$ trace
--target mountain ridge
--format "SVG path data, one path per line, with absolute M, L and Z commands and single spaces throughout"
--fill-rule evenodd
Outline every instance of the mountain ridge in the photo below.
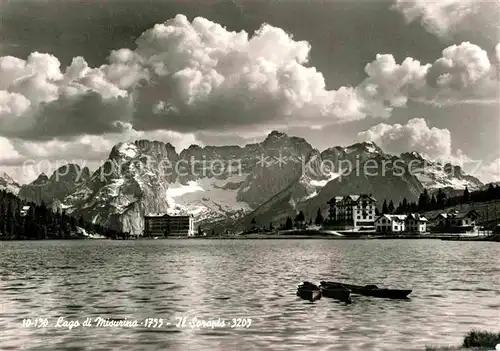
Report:
M 330 197 L 346 193 L 372 192 L 380 198 L 385 197 L 396 201 L 403 197 L 413 200 L 423 188 L 466 185 L 471 190 L 484 185 L 478 179 L 466 174 L 457 166 L 445 166 L 438 168 L 437 163 L 425 160 L 419 153 L 410 152 L 396 156 L 387 154 L 373 142 L 361 142 L 344 147 L 338 146 L 319 151 L 304 139 L 273 130 L 263 141 L 242 146 L 201 146 L 194 144 L 178 152 L 172 144 L 159 141 L 142 139 L 131 142 L 120 142 L 113 146 L 106 161 L 92 174 L 76 165 L 66 178 L 59 177 L 59 182 L 54 182 L 54 174 L 49 177 L 43 176 L 30 184 L 21 186 L 20 194 L 35 201 L 57 200 L 57 206 L 69 212 L 75 212 L 99 224 L 119 227 L 118 229 L 136 234 L 142 234 L 143 216 L 148 213 L 193 214 L 198 224 L 242 226 L 252 214 L 273 221 L 300 209 L 316 212 L 317 208 L 325 206 Z M 375 176 L 358 170 L 365 168 L 370 163 L 374 163 Z M 406 170 L 402 176 L 397 174 L 396 162 L 401 162 L 401 169 Z M 409 159 L 416 160 L 420 170 L 409 167 Z M 379 166 L 385 162 L 394 164 L 385 169 Z M 75 182 L 74 174 L 84 174 Z M 280 213 L 274 217 L 273 212 Z

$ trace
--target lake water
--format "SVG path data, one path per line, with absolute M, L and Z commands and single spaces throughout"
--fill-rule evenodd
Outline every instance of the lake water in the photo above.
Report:
M 465 333 L 474 328 L 497 330 L 500 324 L 500 245 L 496 243 L 468 242 L 448 242 L 436 240 L 148 240 L 138 241 L 52 241 L 0 242 L 0 350 L 69 350 L 278 350 L 305 349 L 316 350 L 423 350 L 426 345 L 459 345 Z M 323 279 L 413 289 L 410 300 L 403 301 L 358 297 L 349 305 L 324 298 L 314 303 L 301 300 L 295 295 L 297 284 L 304 280 L 318 282 Z M 113 320 L 141 321 L 147 318 L 164 319 L 164 326 L 157 328 L 134 327 L 123 328 L 95 326 L 96 317 Z M 55 328 L 58 317 L 81 322 L 90 317 L 93 327 Z M 193 328 L 192 319 L 205 320 L 226 319 L 226 327 Z M 47 318 L 49 327 L 23 327 L 23 318 Z M 231 318 L 251 319 L 250 327 L 231 328 Z M 175 321 L 186 316 L 187 325 L 176 328 Z

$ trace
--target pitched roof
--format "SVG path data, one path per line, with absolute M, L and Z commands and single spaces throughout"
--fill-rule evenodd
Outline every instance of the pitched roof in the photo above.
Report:
M 155 213 L 157 214 L 147 214 L 143 217 L 148 218 L 158 218 L 167 217 L 171 218 L 186 217 L 193 217 L 193 215 L 192 214 L 176 215 L 170 215 L 166 213 L 160 213 L 162 214 Z
M 380 216 L 374 221 L 377 221 L 383 217 L 385 217 L 387 219 L 392 220 L 403 221 L 405 220 L 407 216 L 405 215 L 398 215 L 388 214 L 384 214 Z
M 434 219 L 438 219 L 440 217 L 445 219 L 449 217 L 447 213 L 439 213 L 439 215 L 438 213 Z
M 429 221 L 423 216 L 422 216 L 418 213 L 412 213 L 407 216 L 407 220 L 413 220 L 418 221 L 425 222 Z
M 479 217 L 479 214 L 474 210 L 470 210 L 472 211 L 463 212 L 455 214 L 455 216 L 453 217 L 460 219 L 465 218 L 472 215 L 473 216 Z
M 362 199 L 369 199 L 374 202 L 378 202 L 377 201 L 373 196 L 366 194 L 351 194 L 349 195 L 332 197 L 327 203 L 329 204 L 334 202 L 349 201 L 357 202 Z
M 377 202 L 377 200 L 372 196 L 370 195 L 372 194 L 364 194 L 360 195 L 360 198 L 367 198 L 375 202 Z

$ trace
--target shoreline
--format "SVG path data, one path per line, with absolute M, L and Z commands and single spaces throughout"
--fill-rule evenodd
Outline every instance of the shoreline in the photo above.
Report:
M 381 235 L 375 232 L 344 232 L 321 230 L 309 230 L 295 230 L 241 234 L 232 234 L 209 236 L 182 236 L 150 237 L 137 236 L 112 238 L 106 237 L 87 237 L 85 236 L 62 239 L 54 238 L 41 239 L 27 238 L 10 238 L 0 237 L 0 241 L 29 241 L 66 240 L 138 240 L 197 240 L 201 239 L 210 240 L 308 240 L 426 240 L 461 241 L 475 241 L 498 242 L 500 238 L 500 234 L 492 234 L 472 235 L 453 233 L 397 234 L 399 235 Z
M 496 242 L 493 240 L 485 240 L 485 238 L 471 238 L 446 240 L 451 236 L 419 236 L 397 237 L 358 236 L 306 235 L 276 235 L 254 234 L 249 234 L 245 235 L 208 236 L 186 237 L 174 237 L 142 238 L 144 237 L 125 239 L 99 238 L 85 238 L 63 239 L 24 239 L 20 238 L 12 239 L 1 238 L 0 241 L 82 241 L 80 240 L 88 241 L 90 240 L 95 241 L 110 240 L 114 241 L 155 240 L 436 240 L 447 241 L 470 242 Z

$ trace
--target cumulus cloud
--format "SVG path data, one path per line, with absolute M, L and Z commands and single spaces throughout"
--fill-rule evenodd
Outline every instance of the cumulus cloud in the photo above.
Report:
M 138 39 L 136 53 L 147 62 L 150 72 L 150 84 L 142 86 L 136 90 L 137 111 L 134 123 L 139 129 L 156 128 L 165 124 L 167 120 L 181 129 L 208 129 L 213 126 L 230 127 L 279 121 L 283 124 L 307 124 L 310 120 L 328 118 L 329 122 L 360 118 L 364 116 L 356 94 L 350 89 L 344 88 L 337 91 L 327 91 L 323 75 L 314 68 L 307 66 L 310 47 L 307 41 L 296 41 L 282 29 L 265 24 L 251 37 L 245 32 L 230 32 L 219 25 L 202 18 L 196 18 L 190 23 L 185 16 L 180 15 L 147 31 Z
M 116 130 L 113 123 L 119 119 L 126 118 L 129 109 L 127 102 L 128 92 L 121 89 L 107 78 L 104 69 L 90 69 L 83 58 L 75 58 L 70 66 L 62 74 L 59 60 L 52 55 L 33 52 L 25 61 L 11 56 L 0 57 L 0 130 L 3 135 L 27 138 L 36 138 L 66 135 L 78 135 L 84 133 L 96 133 Z
M 0 57 L 1 94 L 0 99 L 0 129 L 4 135 L 27 138 L 65 136 L 87 133 L 118 132 L 122 123 L 132 124 L 136 130 L 151 130 L 169 127 L 178 131 L 186 131 L 264 123 L 277 120 L 282 124 L 307 124 L 309 120 L 328 118 L 328 122 L 361 118 L 366 115 L 353 88 L 342 88 L 336 91 L 326 91 L 323 75 L 313 67 L 308 67 L 309 43 L 305 41 L 296 41 L 282 29 L 265 24 L 251 37 L 245 32 L 232 32 L 215 23 L 199 17 L 190 22 L 185 16 L 179 15 L 165 23 L 156 25 L 142 34 L 137 40 L 136 50 L 122 49 L 110 53 L 109 63 L 92 69 L 82 57 L 76 57 L 63 73 L 59 60 L 54 56 L 35 52 L 25 60 L 12 57 Z
M 408 23 L 419 21 L 422 25 L 429 32 L 444 38 L 450 38 L 456 33 L 474 30 L 478 30 L 485 34 L 492 33 L 493 36 L 498 36 L 498 14 L 500 10 L 500 2 L 488 0 L 441 0 L 437 1 L 421 0 L 395 0 L 394 4 L 391 8 L 402 13 Z
M 443 57 L 435 61 L 427 75 L 427 81 L 433 86 L 458 90 L 468 88 L 475 85 L 479 81 L 487 77 L 490 73 L 491 67 L 487 52 L 476 45 L 466 42 L 458 45 L 453 45 L 443 50 Z
M 388 117 L 393 107 L 401 107 L 406 105 L 409 97 L 422 95 L 423 91 L 426 86 L 426 77 L 427 73 L 432 66 L 429 64 L 423 65 L 418 61 L 411 58 L 407 58 L 399 65 L 391 54 L 378 54 L 373 62 L 366 65 L 365 71 L 368 76 L 357 89 L 359 93 L 364 99 L 370 107 L 372 111 L 378 111 L 374 114 Z
M 422 64 L 418 61 L 408 57 L 399 65 L 391 54 L 377 55 L 375 60 L 367 65 L 365 69 L 368 76 L 357 88 L 358 95 L 363 97 L 366 105 L 379 116 L 389 116 L 393 107 L 401 107 L 406 105 L 408 99 L 441 105 L 464 103 L 496 103 L 499 91 L 499 84 L 495 67 L 489 60 L 487 52 L 478 46 L 468 42 L 464 42 L 458 45 L 449 46 L 443 50 L 442 57 L 430 64 Z
M 376 143 L 386 152 L 397 154 L 410 151 L 415 151 L 428 158 L 434 160 L 449 160 L 452 154 L 451 141 L 451 135 L 449 129 L 441 129 L 434 127 L 429 127 L 425 119 L 421 118 L 415 118 L 410 120 L 404 125 L 398 124 L 390 125 L 382 123 L 358 134 L 359 139 L 365 141 L 372 141 Z
M 107 63 L 93 68 L 81 57 L 76 57 L 64 71 L 58 59 L 50 54 L 33 53 L 25 60 L 9 56 L 0 58 L 0 135 L 28 140 L 38 139 L 69 138 L 74 136 L 125 133 L 132 131 L 170 130 L 183 133 L 200 131 L 237 130 L 253 128 L 268 129 L 295 126 L 322 126 L 370 117 L 389 117 L 394 107 L 404 107 L 410 98 L 439 103 L 450 103 L 467 98 L 471 101 L 491 99 L 498 90 L 487 54 L 479 47 L 468 42 L 446 48 L 442 57 L 432 63 L 423 64 L 411 57 L 398 64 L 391 54 L 380 54 L 365 67 L 366 77 L 358 86 L 327 90 L 323 75 L 308 64 L 310 45 L 307 41 L 298 41 L 281 29 L 265 24 L 251 36 L 245 32 L 228 31 L 220 25 L 199 17 L 190 22 L 184 15 L 177 16 L 146 31 L 137 40 L 135 50 L 122 48 L 111 52 Z

